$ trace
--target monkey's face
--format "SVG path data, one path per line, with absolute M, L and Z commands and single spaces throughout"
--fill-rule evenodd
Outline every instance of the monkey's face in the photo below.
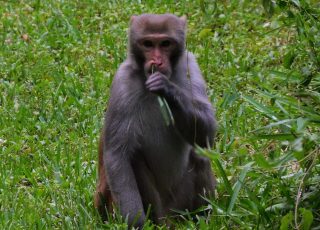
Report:
M 131 53 L 136 57 L 136 61 L 140 64 L 147 78 L 153 73 L 157 71 L 170 78 L 172 70 L 180 57 L 185 46 L 185 30 L 186 20 L 184 16 L 180 18 L 170 14 L 162 15 L 145 14 L 138 16 L 132 16 L 131 20 L 129 45 Z
M 172 54 L 176 49 L 177 44 L 173 39 L 166 35 L 160 34 L 153 34 L 144 37 L 138 41 L 138 45 L 144 57 L 144 70 L 146 77 L 157 71 L 162 73 L 169 78 L 171 76 L 172 70 L 170 56 L 171 58 Z

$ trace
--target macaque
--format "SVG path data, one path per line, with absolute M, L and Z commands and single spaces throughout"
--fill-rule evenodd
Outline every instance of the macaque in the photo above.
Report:
M 193 211 L 208 203 L 202 197 L 212 197 L 215 189 L 215 179 L 208 159 L 195 153 L 194 146 L 207 147 L 212 146 L 216 129 L 216 123 L 213 109 L 206 93 L 206 86 L 194 56 L 185 49 L 186 37 L 186 18 L 168 14 L 159 15 L 149 14 L 144 14 L 139 16 L 132 16 L 129 31 L 129 42 L 127 58 L 120 66 L 114 78 L 111 89 L 111 93 L 101 137 L 99 152 L 99 162 L 97 190 L 95 196 L 95 205 L 103 220 L 106 220 L 107 212 L 111 212 L 115 206 L 124 218 L 127 218 L 129 226 L 142 227 L 146 220 L 146 214 L 149 207 L 151 211 L 149 218 L 156 224 L 164 224 L 165 218 L 176 214 L 174 210 Z M 160 107 L 158 98 L 165 99 L 174 120 L 168 125 L 165 121 Z

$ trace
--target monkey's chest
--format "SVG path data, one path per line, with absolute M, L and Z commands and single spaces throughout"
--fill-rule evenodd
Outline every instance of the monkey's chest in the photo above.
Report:
M 149 102 L 143 108 L 141 120 L 143 124 L 142 127 L 142 147 L 144 151 L 149 152 L 153 152 L 156 154 L 160 151 L 162 156 L 167 152 L 168 154 L 172 154 L 176 152 L 181 152 L 185 143 L 185 142 L 178 132 L 175 127 L 171 125 L 167 125 L 167 118 L 162 114 L 160 106 L 157 99 L 155 98 Z
M 160 184 L 168 184 L 168 182 L 174 183 L 176 181 L 180 178 L 187 167 L 189 154 L 191 147 L 181 136 L 174 126 L 167 126 L 164 117 L 163 118 L 158 102 L 153 104 L 149 105 L 148 109 L 143 112 L 144 124 L 142 130 L 141 152 L 138 154 L 143 154 L 148 167 L 153 173 L 153 175 L 157 175 L 156 181 Z

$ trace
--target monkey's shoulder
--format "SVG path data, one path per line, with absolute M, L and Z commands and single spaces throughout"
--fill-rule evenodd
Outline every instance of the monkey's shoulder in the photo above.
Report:
M 118 98 L 126 101 L 134 99 L 140 95 L 144 90 L 143 83 L 143 77 L 132 66 L 127 62 L 123 62 L 120 66 L 117 72 L 114 77 L 112 84 L 111 91 L 111 97 L 116 97 Z

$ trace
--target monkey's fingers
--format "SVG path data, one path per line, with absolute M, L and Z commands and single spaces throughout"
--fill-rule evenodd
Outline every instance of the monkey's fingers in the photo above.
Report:
M 150 92 L 157 94 L 157 95 L 165 97 L 167 95 L 167 91 L 165 86 L 162 84 L 156 84 L 158 85 L 153 85 L 147 88 Z
M 164 92 L 164 88 L 161 86 L 152 86 L 154 87 L 150 87 L 149 90 L 150 92 L 157 93 L 162 95 L 163 93 L 161 92 Z
M 155 72 L 154 74 L 150 75 L 148 79 L 147 78 L 147 82 L 151 82 L 158 81 L 158 80 L 165 81 L 167 80 L 166 76 L 159 72 Z
M 166 83 L 161 79 L 152 79 L 152 81 L 147 81 L 146 83 L 146 87 L 150 90 L 152 88 L 165 88 Z
M 161 77 L 156 76 L 153 76 L 149 77 L 145 83 L 146 86 L 150 85 L 155 84 L 158 82 L 163 82 L 163 78 L 162 80 Z

